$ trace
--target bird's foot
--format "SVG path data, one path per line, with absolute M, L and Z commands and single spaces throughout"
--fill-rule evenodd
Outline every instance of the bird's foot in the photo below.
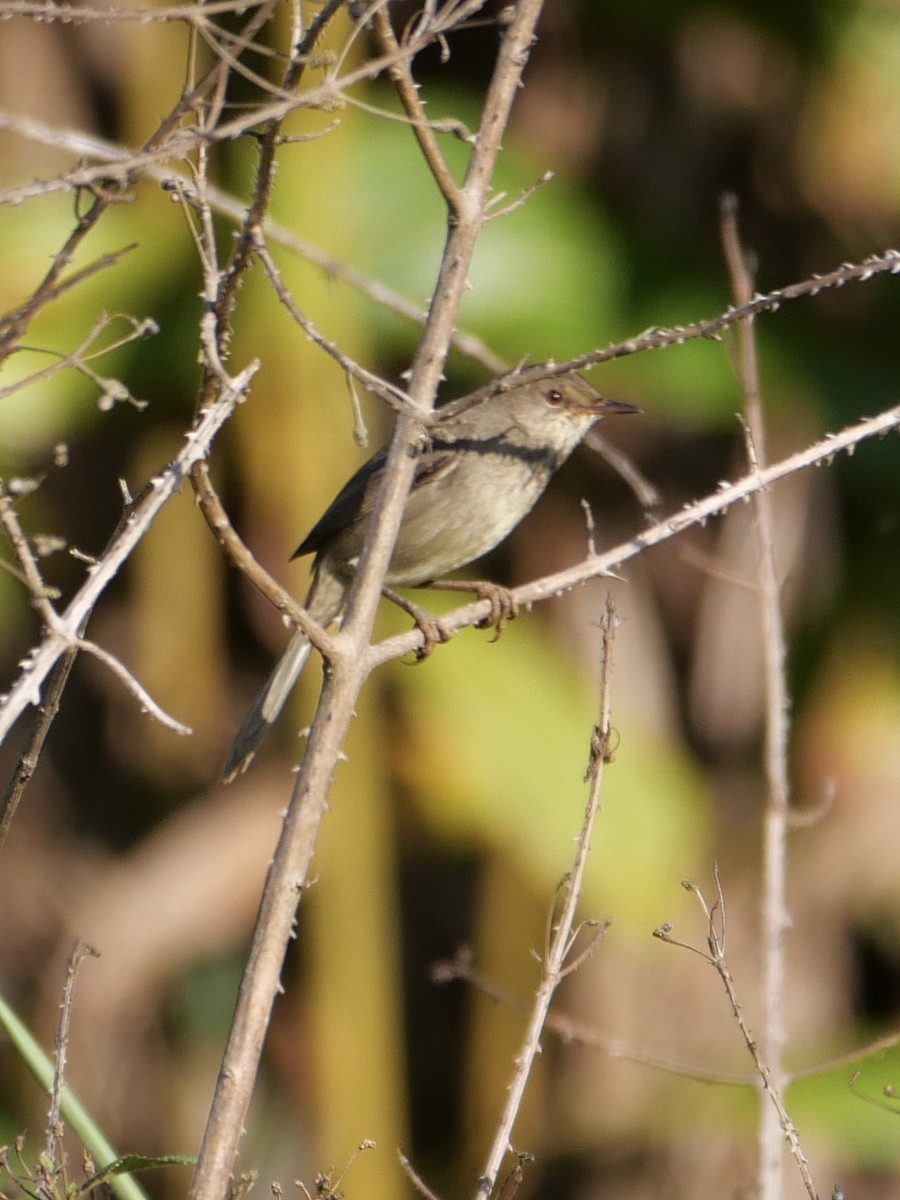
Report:
M 414 662 L 418 663 L 429 657 L 436 645 L 444 643 L 450 640 L 452 633 L 439 619 L 417 604 L 389 588 L 384 586 L 383 595 L 403 610 L 414 620 L 424 639 L 422 645 L 416 648 Z
M 515 618 L 519 612 L 519 604 L 511 590 L 488 581 L 448 580 L 432 581 L 428 586 L 444 590 L 460 591 L 475 594 L 479 600 L 487 600 L 490 604 L 490 613 L 477 624 L 479 628 L 495 628 L 494 636 L 490 641 L 498 641 L 507 623 Z

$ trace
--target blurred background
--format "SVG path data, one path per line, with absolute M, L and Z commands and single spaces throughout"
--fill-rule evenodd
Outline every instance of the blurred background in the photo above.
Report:
M 571 864 L 597 696 L 598 619 L 611 590 L 621 618 L 613 688 L 619 748 L 608 774 L 582 915 L 613 921 L 599 949 L 563 986 L 557 1008 L 592 1032 L 593 1045 L 549 1034 L 513 1140 L 534 1158 L 521 1185 L 530 1198 L 749 1195 L 755 1174 L 756 1091 L 689 1075 L 750 1079 L 750 1062 L 718 981 L 701 959 L 651 938 L 659 924 L 702 947 L 706 926 L 682 878 L 713 894 L 717 861 L 728 906 L 728 958 L 750 1026 L 758 1025 L 762 679 L 749 508 L 631 561 L 619 581 L 597 581 L 518 619 L 498 642 L 469 629 L 416 668 L 396 663 L 372 678 L 361 699 L 284 978 L 239 1165 L 268 1183 L 339 1175 L 362 1139 L 376 1140 L 339 1186 L 374 1200 L 408 1189 L 397 1146 L 442 1198 L 470 1191 L 501 1109 L 558 881 Z M 714 316 L 731 301 L 719 243 L 719 196 L 734 192 L 763 291 L 897 244 L 900 212 L 900 11 L 892 1 L 548 3 L 498 170 L 497 187 L 512 197 L 551 169 L 556 179 L 483 233 L 459 323 L 505 361 L 562 359 L 645 330 Z M 195 730 L 185 739 L 155 725 L 98 661 L 77 661 L 41 761 L 0 854 L 0 990 L 50 1047 L 71 945 L 83 937 L 101 952 L 78 976 L 68 1077 L 121 1151 L 188 1153 L 199 1143 L 268 861 L 319 685 L 318 667 L 307 670 L 291 710 L 248 774 L 227 790 L 215 781 L 232 734 L 287 636 L 276 613 L 228 567 L 187 490 L 168 506 L 96 610 L 88 634 L 124 661 L 164 707 Z M 788 637 L 794 803 L 810 819 L 791 833 L 788 962 L 789 1105 L 823 1195 L 840 1179 L 852 1200 L 892 1198 L 900 1186 L 900 1107 L 882 1094 L 900 1075 L 897 1048 L 827 1066 L 899 1027 L 900 1001 L 900 451 L 891 437 L 774 489 Z M 71 370 L 0 399 L 0 476 L 41 480 L 18 507 L 28 534 L 54 534 L 87 555 L 101 552 L 121 512 L 120 478 L 135 491 L 177 452 L 194 409 L 201 274 L 183 211 L 147 179 L 110 210 L 76 257 L 75 267 L 135 241 L 137 248 L 42 312 L 0 379 L 6 388 L 79 345 L 101 313 L 153 318 L 160 332 L 95 362 L 147 405 L 99 406 L 96 383 Z M 262 563 L 301 597 L 309 566 L 287 560 L 338 487 L 389 431 L 389 414 L 364 397 L 371 445 L 358 447 L 343 373 L 299 332 L 257 268 L 239 293 L 231 367 L 262 359 L 250 396 L 215 446 L 211 467 L 235 524 Z M 386 82 L 352 92 L 359 105 L 297 117 L 292 132 L 322 135 L 282 147 L 272 216 L 328 255 L 426 308 L 445 232 L 443 207 L 408 129 L 371 109 L 399 110 Z M 5 22 L 0 40 L 0 111 L 137 147 L 178 99 L 188 70 L 189 38 L 180 23 L 45 24 L 19 17 Z M 757 324 L 771 459 L 897 402 L 899 283 L 888 277 L 788 305 Z M 644 416 L 602 428 L 657 487 L 666 513 L 744 470 L 730 339 L 629 357 L 590 373 L 601 391 L 642 406 Z M 537 509 L 476 574 L 513 585 L 579 561 L 586 547 L 582 497 L 591 503 L 603 549 L 641 530 L 649 516 L 601 455 L 581 449 Z M 418 327 L 289 250 L 276 255 L 300 307 L 362 364 L 397 381 L 415 353 Z M 0 311 L 29 296 L 73 226 L 78 205 L 69 193 L 0 208 Z M 459 34 L 415 63 L 432 118 L 454 115 L 475 128 L 498 37 L 489 23 Z M 41 1130 L 47 1101 L 0 1036 L 0 1143 Z M 40 626 L 22 584 L 0 571 L 0 690 L 10 685 Z M 0 134 L 0 189 L 57 175 L 78 155 L 8 131 Z M 246 201 L 258 150 L 250 137 L 215 152 L 215 183 Z M 464 983 L 435 984 L 431 968 L 468 946 L 478 972 L 516 1002 L 503 1004 Z M 46 579 L 67 598 L 84 578 L 85 564 L 60 552 L 45 560 Z M 485 368 L 453 353 L 444 398 L 482 383 Z M 28 734 L 24 718 L 0 749 L 4 783 Z M 147 1179 L 153 1194 L 179 1195 L 189 1175 L 179 1169 Z M 408 617 L 384 610 L 379 635 L 408 627 Z M 448 140 L 446 153 L 461 166 L 466 147 Z M 391 5 L 398 29 L 416 7 Z M 68 444 L 68 466 L 53 465 L 57 443 Z M 789 1168 L 786 1196 L 803 1194 Z M 437 612 L 448 599 L 417 595 Z M 236 84 L 235 106 L 255 95 Z

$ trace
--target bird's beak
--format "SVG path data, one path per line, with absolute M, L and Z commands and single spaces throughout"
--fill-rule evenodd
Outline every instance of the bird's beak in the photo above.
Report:
M 632 404 L 610 398 L 600 397 L 591 407 L 595 410 L 599 410 L 602 415 L 627 414 L 632 414 L 641 413 L 643 410 Z

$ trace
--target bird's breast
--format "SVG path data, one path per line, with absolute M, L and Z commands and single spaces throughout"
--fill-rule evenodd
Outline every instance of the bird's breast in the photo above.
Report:
M 386 581 L 395 586 L 414 585 L 442 577 L 486 554 L 501 542 L 531 509 L 546 487 L 551 472 L 538 464 L 511 456 L 463 453 L 452 469 L 437 476 L 433 482 L 427 480 L 410 493 Z

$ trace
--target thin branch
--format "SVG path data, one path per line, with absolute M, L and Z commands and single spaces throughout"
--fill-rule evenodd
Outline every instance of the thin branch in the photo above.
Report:
M 750 316 L 775 312 L 785 303 L 858 282 L 866 282 L 880 273 L 900 274 L 900 250 L 889 249 L 856 263 L 845 263 L 835 269 L 754 297 L 748 304 L 684 326 L 655 327 L 638 336 L 584 354 L 560 364 L 551 363 L 527 369 L 531 379 L 549 378 L 648 350 L 661 349 L 700 338 L 716 340 L 723 331 Z M 174 146 L 152 154 L 140 154 L 114 143 L 72 130 L 57 130 L 31 119 L 0 111 L 0 128 L 42 144 L 61 148 L 81 156 L 103 160 L 94 173 L 98 179 L 126 170 L 139 171 L 164 184 L 171 182 L 189 198 L 193 193 L 192 181 L 159 161 L 174 154 Z M 426 317 L 421 308 L 383 284 L 370 279 L 311 244 L 290 229 L 267 217 L 262 227 L 268 241 L 285 246 L 402 317 L 420 325 Z M 471 333 L 455 333 L 452 345 L 499 376 L 509 366 Z M 246 206 L 229 194 L 214 187 L 207 188 L 209 202 L 215 211 L 240 224 L 246 216 Z M 19 194 L 0 193 L 0 202 L 19 202 Z M 185 155 L 196 142 L 187 139 L 182 149 Z M 520 370 L 516 378 L 520 380 L 526 373 Z
M 410 129 L 413 125 L 408 115 L 378 104 L 369 102 L 354 94 L 345 94 L 343 99 L 348 108 L 376 117 L 380 120 L 395 123 Z M 428 119 L 427 125 L 435 134 L 448 134 L 469 145 L 473 144 L 474 136 L 462 120 L 454 117 Z
M 775 1081 L 765 1057 L 746 1020 L 736 992 L 734 981 L 726 962 L 725 944 L 724 900 L 717 867 L 715 877 L 717 898 L 715 904 L 709 905 L 697 885 L 688 880 L 684 881 L 685 888 L 694 895 L 703 909 L 707 922 L 706 950 L 676 940 L 672 935 L 671 926 L 665 925 L 655 931 L 654 936 L 671 945 L 697 953 L 715 969 L 723 984 L 735 1019 L 762 1083 L 764 1092 L 777 1116 L 779 1126 L 785 1137 L 810 1200 L 818 1200 L 818 1196 L 796 1128 L 785 1106 L 782 1089 Z
M 829 463 L 842 451 L 850 453 L 864 440 L 900 429 L 900 405 L 846 428 L 840 434 L 827 434 L 823 439 L 763 470 L 749 474 L 734 484 L 722 481 L 718 491 L 682 508 L 677 514 L 668 517 L 623 543 L 599 555 L 591 555 L 576 565 L 513 589 L 511 593 L 521 608 L 560 595 L 593 578 L 610 574 L 634 557 L 724 512 L 738 502 L 744 502 L 759 490 L 804 469 Z M 422 633 L 414 630 L 387 639 L 371 647 L 367 654 L 373 667 L 418 649 L 423 643 Z M 490 614 L 488 601 L 479 601 L 441 615 L 441 623 L 450 633 L 477 623 Z
M 110 203 L 111 194 L 107 188 L 100 193 L 95 194 L 90 208 L 79 220 L 61 248 L 54 257 L 50 267 L 37 287 L 26 302 L 4 319 L 0 327 L 3 331 L 0 341 L 0 361 L 4 360 L 14 347 L 15 341 L 19 338 L 35 315 L 61 291 L 59 280 L 62 273 L 70 263 L 78 247 L 96 225 Z
M 12 825 L 21 799 L 34 773 L 49 730 L 58 712 L 61 697 L 77 655 L 76 647 L 69 647 L 54 668 L 41 702 L 37 708 L 33 727 L 27 743 L 19 757 L 16 766 L 0 799 L 0 851 Z
M 900 1114 L 896 1089 L 890 1084 L 884 1085 L 882 1094 L 886 1099 L 881 1099 L 866 1092 L 859 1086 L 860 1072 L 854 1072 L 849 1081 L 849 1089 L 853 1095 L 871 1105 L 895 1117 Z M 834 1188 L 837 1193 L 839 1184 Z
M 241 231 L 216 296 L 217 314 L 220 336 L 224 336 L 228 326 L 240 279 L 249 265 L 256 235 L 264 220 L 269 204 L 274 177 L 275 157 L 283 118 L 276 117 L 266 122 L 260 141 L 260 155 L 251 203 L 243 217 Z M 292 52 L 282 82 L 282 89 L 287 96 L 296 93 L 306 65 L 306 57 L 317 39 L 341 6 L 341 0 L 327 0 L 304 36 L 292 46 Z
M 243 211 L 241 230 L 224 271 L 217 268 L 217 249 L 208 180 L 208 155 L 201 151 L 190 196 L 199 213 L 200 227 L 193 231 L 203 274 L 206 309 L 201 327 L 204 373 L 198 389 L 198 409 L 204 408 L 229 381 L 221 361 L 231 339 L 231 319 L 241 278 L 249 267 L 252 252 L 257 252 L 261 226 L 270 202 L 281 122 L 273 120 L 265 126 L 260 142 L 260 155 L 250 207 Z M 271 597 L 277 608 L 308 634 L 314 645 L 326 656 L 334 652 L 332 640 L 278 584 L 263 570 L 235 532 L 210 479 L 206 459 L 197 460 L 190 477 L 204 517 L 230 558 L 263 593 Z M 300 15 L 295 13 L 292 52 L 281 83 L 286 92 L 297 88 L 306 63 L 306 56 L 339 7 L 339 0 L 328 0 L 304 34 Z
M 542 963 L 541 978 L 521 1048 L 516 1056 L 514 1073 L 507 1090 L 507 1099 L 478 1184 L 475 1200 L 486 1200 L 493 1192 L 501 1165 L 510 1147 L 512 1132 L 534 1061 L 540 1050 L 540 1041 L 554 993 L 565 973 L 565 963 L 572 946 L 572 935 L 577 907 L 580 901 L 594 823 L 600 808 L 600 794 L 605 766 L 611 759 L 611 699 L 612 655 L 617 619 L 613 601 L 609 596 L 601 624 L 602 635 L 600 669 L 600 711 L 598 723 L 592 734 L 588 773 L 589 793 L 572 869 L 564 882 L 562 908 L 552 930 L 549 947 Z
M 19 562 L 24 579 L 30 592 L 33 604 L 45 625 L 52 627 L 57 619 L 57 615 L 49 599 L 51 593 L 45 584 L 38 565 L 37 559 L 19 522 L 12 497 L 0 480 L 0 525 L 6 534 L 15 555 Z
M 85 189 L 93 195 L 93 203 L 87 213 L 80 217 L 75 228 L 54 258 L 50 268 L 33 295 L 18 311 L 0 341 L 0 347 L 10 347 L 39 310 L 60 292 L 59 277 L 71 261 L 77 248 L 99 221 L 111 204 L 122 200 L 125 188 L 133 181 L 133 171 L 121 171 L 117 173 L 100 173 L 96 179 L 84 178 L 81 182 L 70 185 L 77 191 Z M 175 106 L 161 121 L 137 157 L 152 160 L 159 156 L 161 146 L 165 144 L 180 120 L 202 97 L 221 75 L 222 66 L 218 63 L 190 93 L 181 97 Z M 254 14 L 245 27 L 249 32 L 257 27 L 260 14 Z M 39 182 L 36 195 L 44 195 L 55 187 L 46 188 Z M 267 11 L 274 0 L 265 0 L 261 13 Z M 0 201 L 10 202 L 9 193 L 0 193 Z
M 53 355 L 57 359 L 51 365 L 18 380 L 13 384 L 0 389 L 0 400 L 17 393 L 66 369 L 73 369 L 89 380 L 101 392 L 97 403 L 102 411 L 107 411 L 116 404 L 126 402 L 140 410 L 146 407 L 146 403 L 134 397 L 118 378 L 102 376 L 90 366 L 89 362 L 127 344 L 156 334 L 159 328 L 153 320 L 143 320 L 123 314 L 109 316 L 101 315 L 76 348 L 66 354 L 51 350 L 20 345 L 13 349 Z M 108 345 L 93 346 L 93 344 L 116 319 L 124 319 L 131 327 L 131 331 Z
M 765 488 L 754 494 L 755 520 L 759 554 L 757 567 L 766 700 L 765 729 L 765 766 L 768 791 L 764 823 L 762 908 L 763 989 L 763 1049 L 773 1087 L 782 1094 L 786 1080 L 783 1062 L 786 1033 L 784 1026 L 785 934 L 789 924 L 786 896 L 787 840 L 789 825 L 789 787 L 787 770 L 789 725 L 785 662 L 786 654 L 774 536 L 774 522 L 770 494 Z M 744 400 L 746 444 L 750 470 L 757 473 L 766 466 L 765 437 L 753 320 L 750 316 L 737 327 L 737 364 Z M 763 1103 L 760 1115 L 760 1189 L 762 1200 L 780 1200 L 783 1193 L 782 1134 L 786 1134 L 775 1106 Z M 752 298 L 753 286 L 738 230 L 736 200 L 727 196 L 722 207 L 722 241 L 737 306 L 746 307 Z
M 431 1189 L 428 1186 L 412 1165 L 409 1159 L 402 1152 L 398 1151 L 398 1155 L 401 1166 L 406 1173 L 417 1192 L 426 1200 L 439 1200 L 435 1192 Z
M 15 815 L 24 790 L 32 776 L 49 728 L 58 710 L 59 699 L 75 657 L 75 650 L 70 648 L 57 668 L 52 685 L 39 712 L 28 746 L 20 757 L 15 770 L 0 799 L 0 847 L 2 847 Z M 10 495 L 0 482 L 0 522 L 7 535 L 22 569 L 21 574 L 32 595 L 32 600 L 47 628 L 53 628 L 59 619 L 49 600 L 48 593 L 27 537 L 22 529 Z
M 388 69 L 388 75 L 396 89 L 422 153 L 451 213 L 455 213 L 460 199 L 460 188 L 438 144 L 413 77 L 410 60 L 399 54 L 400 49 L 387 8 L 382 6 L 374 15 L 374 30 L 380 45 L 386 55 L 396 55 L 396 62 Z
M 647 350 L 660 349 L 698 339 L 717 340 L 724 331 L 753 316 L 777 312 L 784 303 L 817 295 L 826 290 L 840 288 L 852 283 L 867 282 L 878 274 L 900 274 L 900 251 L 888 248 L 857 263 L 846 263 L 825 274 L 814 274 L 803 280 L 763 294 L 757 294 L 745 304 L 728 308 L 718 315 L 682 326 L 664 328 L 654 327 L 637 336 L 579 356 L 561 364 L 548 364 L 520 371 L 510 383 L 554 377 L 574 369 L 578 370 Z
M 817 1063 L 809 1067 L 790 1072 L 789 1080 L 791 1082 L 817 1077 L 876 1055 L 882 1055 L 886 1051 L 900 1045 L 900 1029 L 874 1039 L 859 1047 L 849 1050 L 845 1053 Z
M 79 218 L 77 225 L 55 257 L 49 270 L 31 298 L 20 307 L 0 339 L 0 362 L 14 348 L 15 342 L 37 312 L 67 287 L 59 282 L 62 273 L 69 264 L 77 248 L 99 221 L 111 204 L 122 199 L 125 188 L 133 182 L 134 171 L 126 170 L 115 173 L 102 172 L 96 179 L 85 178 L 81 183 L 71 182 L 76 191 L 87 189 L 93 196 L 94 202 L 86 214 Z M 182 96 L 171 111 L 163 118 L 136 158 L 151 161 L 160 156 L 160 147 L 170 144 L 173 131 L 181 120 L 224 75 L 223 65 L 219 61 L 189 93 Z M 266 19 L 275 0 L 264 0 L 262 7 L 251 15 L 244 27 L 244 33 L 250 36 Z M 34 195 L 44 195 L 55 187 L 46 187 L 40 182 Z M 112 399 L 128 398 L 123 396 L 112 389 L 110 393 Z M 0 194 L 0 201 L 11 202 L 8 193 Z M 80 172 L 69 172 L 71 181 Z
M 499 203 L 505 198 L 505 194 L 499 192 L 493 199 L 493 203 L 486 219 L 492 221 L 509 215 L 526 204 L 529 199 L 539 190 L 551 182 L 555 177 L 554 172 L 548 170 L 530 185 L 525 188 L 511 201 L 505 204 Z
M 86 957 L 98 957 L 98 952 L 80 940 L 75 946 L 69 960 L 61 1009 L 60 1022 L 55 1041 L 56 1057 L 47 1127 L 47 1139 L 46 1154 L 48 1167 L 62 1167 L 64 1163 L 63 1130 L 61 1115 L 67 1063 L 70 1026 L 76 978 L 80 965 Z
M 31 705 L 39 705 L 42 686 L 56 663 L 78 639 L 78 633 L 99 599 L 170 498 L 177 493 L 194 463 L 206 455 L 215 436 L 244 397 L 258 366 L 254 361 L 231 380 L 218 402 L 203 413 L 194 428 L 186 435 L 185 444 L 174 462 L 153 479 L 142 499 L 136 504 L 118 535 L 98 562 L 91 567 L 87 579 L 57 619 L 55 628 L 49 631 L 21 664 L 18 678 L 11 689 L 0 701 L 0 743 L 16 720 Z
M 600 455 L 622 479 L 634 494 L 641 507 L 646 510 L 657 508 L 661 505 L 662 498 L 658 489 L 637 467 L 628 456 L 598 431 L 597 427 L 588 434 L 585 445 Z
M 421 327 L 427 317 L 421 305 L 413 302 L 383 283 L 373 280 L 325 252 L 267 214 L 261 227 L 269 243 L 278 244 L 296 253 L 319 268 L 331 278 L 339 279 L 390 311 Z M 116 162 L 130 160 L 133 152 L 115 143 L 73 130 L 57 129 L 27 117 L 0 111 L 0 128 L 39 144 L 65 150 L 78 156 Z M 453 339 L 454 347 L 493 374 L 507 370 L 508 364 L 488 348 L 480 338 L 467 331 L 455 331 Z M 195 193 L 193 181 L 164 163 L 152 161 L 141 172 L 191 202 Z M 209 186 L 207 192 L 209 202 L 216 212 L 237 224 L 243 223 L 246 213 L 246 205 L 220 188 Z
M 319 330 L 315 323 L 300 310 L 293 296 L 285 284 L 280 272 L 265 242 L 261 231 L 257 228 L 254 238 L 254 248 L 280 301 L 311 340 L 328 354 L 352 377 L 358 380 L 368 389 L 383 399 L 395 410 L 420 418 L 424 415 L 414 406 L 406 393 L 362 366 Z
M 706 1084 L 739 1087 L 756 1087 L 758 1077 L 754 1074 L 725 1073 L 674 1060 L 639 1049 L 607 1035 L 590 1025 L 554 1008 L 548 1013 L 545 1028 L 559 1036 L 565 1044 L 574 1043 L 602 1052 L 608 1056 Z M 495 985 L 474 969 L 470 953 L 463 949 L 450 960 L 435 964 L 430 976 L 435 983 L 442 984 L 457 980 L 468 983 L 496 1003 L 518 1011 L 524 1011 L 529 1006 L 522 999 Z
M 111 181 L 121 185 L 137 174 L 165 160 L 185 159 L 197 152 L 199 146 L 233 141 L 269 122 L 282 120 L 295 110 L 328 108 L 341 101 L 344 90 L 377 78 L 403 57 L 413 57 L 439 36 L 439 30 L 401 48 L 396 55 L 383 55 L 368 61 L 339 78 L 331 73 L 318 85 L 254 107 L 247 113 L 202 129 L 174 129 L 174 123 L 166 119 L 149 144 L 138 152 L 126 152 L 126 158 L 106 161 L 96 166 L 80 166 L 53 177 L 37 180 L 0 191 L 0 204 L 19 204 L 28 199 L 96 186 Z M 192 98 L 200 89 L 209 90 L 221 77 L 226 65 L 219 63 L 192 93 Z M 187 98 L 178 106 L 180 114 L 191 107 Z M 1 125 L 11 121 L 5 114 Z
M 134 242 L 101 257 L 58 282 L 47 276 L 25 302 L 16 309 L 0 317 L 0 342 L 20 336 L 22 330 L 39 308 L 57 299 L 94 275 L 116 264 L 127 254 L 137 248 L 138 243 Z M 54 259 L 54 271 L 60 258 L 70 258 L 73 250 L 72 239 L 74 235 L 70 235 L 65 246 Z M 11 326 L 15 332 L 7 334 Z
M 757 1087 L 759 1082 L 757 1074 L 726 1073 L 652 1054 L 627 1044 L 564 1012 L 554 1009 L 548 1014 L 546 1027 L 560 1036 L 565 1043 L 574 1042 L 602 1052 L 609 1056 L 706 1084 L 739 1087 Z M 474 968 L 471 953 L 464 947 L 450 959 L 435 964 L 431 971 L 431 980 L 440 986 L 456 980 L 468 983 L 497 1004 L 519 1011 L 525 1011 L 527 1005 L 521 998 L 491 982 Z M 900 1030 L 895 1030 L 840 1055 L 791 1071 L 787 1077 L 787 1084 L 818 1077 L 844 1067 L 853 1065 L 900 1045 Z
M 287 946 L 293 934 L 298 899 L 308 875 L 333 776 L 358 696 L 370 668 L 366 652 L 384 577 L 399 527 L 415 463 L 406 451 L 421 427 L 412 417 L 400 414 L 389 454 L 385 479 L 350 596 L 344 626 L 335 640 L 339 651 L 326 676 L 306 750 L 265 885 L 260 912 L 190 1194 L 192 1200 L 218 1200 L 226 1191 L 249 1103 Z M 430 409 L 443 370 L 483 215 L 494 164 L 527 58 L 542 0 L 520 0 L 502 38 L 493 79 L 485 100 L 479 134 L 466 175 L 459 218 L 450 228 L 423 339 L 410 373 L 409 395 L 426 412 Z
M 144 687 L 118 659 L 98 645 L 85 638 L 78 638 L 75 644 L 77 649 L 85 651 L 103 663 L 124 685 L 138 701 L 142 708 L 162 724 L 176 733 L 184 736 L 192 734 L 191 728 L 178 721 L 163 710 Z
M 304 632 L 313 644 L 326 659 L 334 657 L 336 651 L 333 637 L 313 620 L 293 596 L 277 583 L 256 559 L 234 529 L 219 496 L 211 482 L 206 459 L 196 463 L 191 476 L 192 483 L 202 501 L 201 511 L 209 526 L 230 561 L 291 624 Z
M 153 8 L 143 6 L 121 7 L 113 5 L 100 8 L 89 6 L 35 2 L 31 0 L 3 0 L 0 4 L 0 18 L 23 17 L 32 18 L 43 23 L 59 23 L 66 25 L 94 22 L 130 22 L 138 24 L 180 22 L 196 26 L 209 23 L 210 16 L 240 14 L 255 7 L 264 7 L 268 0 L 211 0 L 198 9 L 195 5 L 172 5 Z

